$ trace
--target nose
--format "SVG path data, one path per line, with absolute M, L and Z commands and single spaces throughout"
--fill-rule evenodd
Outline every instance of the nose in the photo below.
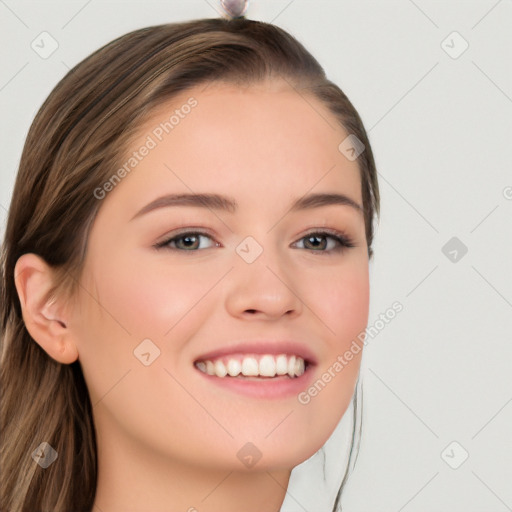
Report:
M 303 303 L 296 287 L 299 276 L 294 275 L 292 268 L 283 261 L 277 254 L 265 249 L 255 261 L 248 263 L 240 258 L 236 263 L 235 267 L 229 274 L 228 292 L 226 298 L 226 309 L 233 317 L 275 320 L 285 315 L 291 318 L 300 315 L 303 309 Z

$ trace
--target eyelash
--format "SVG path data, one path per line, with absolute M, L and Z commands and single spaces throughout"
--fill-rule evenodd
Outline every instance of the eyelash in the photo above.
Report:
M 322 250 L 306 249 L 313 253 L 324 253 L 329 254 L 343 252 L 347 249 L 357 246 L 355 245 L 351 237 L 340 231 L 332 229 L 319 231 L 313 231 L 305 235 L 298 240 L 301 241 L 315 235 L 326 236 L 336 241 L 338 245 L 334 249 L 328 250 Z M 173 251 L 188 252 L 197 252 L 201 249 L 194 249 L 190 250 L 184 249 L 179 249 L 169 246 L 169 244 L 190 235 L 199 235 L 204 236 L 213 240 L 210 234 L 202 231 L 186 231 L 158 243 L 153 246 L 156 249 L 165 249 Z

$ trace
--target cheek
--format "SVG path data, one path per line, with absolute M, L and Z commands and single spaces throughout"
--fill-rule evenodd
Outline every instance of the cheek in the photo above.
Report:
M 173 326 L 177 318 L 184 315 L 185 301 L 179 300 L 179 294 L 168 285 L 169 281 L 152 274 L 148 268 L 129 259 L 124 259 L 118 254 L 98 261 L 89 260 L 84 274 L 80 294 L 81 306 L 75 319 L 79 346 L 79 358 L 89 389 L 93 403 L 95 398 L 100 397 L 128 372 L 144 367 L 133 351 L 146 339 L 152 340 L 161 351 L 163 335 Z M 174 295 L 174 302 L 170 299 Z
M 316 368 L 317 378 L 307 390 L 298 397 L 298 401 L 305 410 L 308 418 L 323 418 L 323 429 L 318 429 L 317 425 L 312 424 L 310 434 L 312 439 L 316 439 L 318 449 L 325 440 L 326 432 L 330 435 L 336 427 L 351 401 L 359 372 L 363 348 L 362 338 L 357 338 L 367 327 L 369 308 L 369 275 L 367 265 L 362 263 L 336 272 L 330 272 L 328 276 L 315 280 L 316 286 L 309 288 L 316 291 L 308 294 L 308 305 L 322 322 L 322 330 L 325 347 L 321 364 Z
M 367 326 L 369 311 L 369 274 L 367 265 L 363 264 L 329 273 L 315 280 L 315 284 L 311 286 L 309 290 L 316 290 L 307 294 L 309 302 L 325 325 L 327 334 L 326 339 L 332 339 L 332 346 L 340 350 L 349 345 Z
M 90 374 L 91 393 L 102 395 L 102 390 L 107 389 L 128 370 L 151 369 L 150 375 L 160 370 L 165 377 L 164 368 L 176 369 L 190 367 L 189 341 L 204 323 L 207 315 L 211 314 L 213 287 L 218 280 L 219 272 L 212 271 L 212 267 L 204 264 L 186 267 L 168 264 L 163 258 L 152 262 L 137 259 L 116 257 L 107 261 L 115 261 L 115 265 L 107 263 L 95 266 L 86 285 L 94 299 L 88 294 L 84 294 L 87 307 L 82 324 L 83 339 L 88 341 L 79 349 L 80 358 L 86 367 L 83 372 Z M 153 362 L 147 367 L 136 357 L 150 350 Z
M 116 264 L 109 267 L 104 265 L 95 272 L 96 289 L 98 294 L 98 300 L 117 322 L 125 328 L 124 336 L 128 330 L 133 342 L 146 338 L 161 340 L 191 309 L 211 285 L 207 276 L 203 279 L 193 267 L 186 271 L 175 266 L 149 262 L 145 265 L 142 259 L 135 259 L 126 260 L 116 259 Z
M 131 329 L 140 339 L 147 338 L 153 339 L 162 350 L 170 348 L 177 353 L 174 357 L 179 357 L 179 352 L 187 342 L 187 336 L 192 334 L 194 322 L 196 326 L 203 324 L 202 306 L 210 301 L 215 292 L 212 288 L 218 280 L 220 272 L 214 271 L 211 266 L 204 263 L 196 265 L 181 266 L 161 260 L 147 266 L 141 265 L 136 269 L 121 276 L 115 286 L 115 292 L 119 305 L 119 315 L 124 316 Z

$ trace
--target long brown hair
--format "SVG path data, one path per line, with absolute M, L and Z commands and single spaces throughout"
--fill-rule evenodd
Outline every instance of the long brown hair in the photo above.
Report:
M 231 19 L 206 19 L 148 27 L 121 36 L 96 51 L 73 68 L 56 86 L 38 112 L 31 126 L 23 149 L 8 216 L 0 263 L 1 302 L 0 307 L 0 383 L 2 395 L 0 413 L 2 481 L 0 487 L 1 510 L 10 512 L 39 511 L 63 512 L 90 511 L 94 501 L 97 478 L 96 442 L 91 403 L 79 361 L 67 365 L 55 361 L 31 338 L 25 326 L 14 280 L 14 268 L 19 257 L 26 253 L 36 253 L 56 271 L 56 283 L 47 298 L 64 295 L 71 300 L 78 286 L 90 228 L 101 205 L 94 191 L 105 183 L 119 166 L 139 127 L 156 106 L 199 84 L 220 80 L 240 85 L 257 83 L 268 78 L 284 78 L 301 94 L 312 94 L 327 106 L 347 132 L 356 136 L 365 146 L 357 160 L 360 170 L 368 254 L 372 258 L 373 218 L 379 215 L 379 194 L 376 169 L 368 137 L 358 113 L 340 88 L 328 80 L 321 66 L 293 36 L 273 25 L 241 18 Z M 57 461 L 44 469 L 30 456 L 45 441 L 58 453 Z

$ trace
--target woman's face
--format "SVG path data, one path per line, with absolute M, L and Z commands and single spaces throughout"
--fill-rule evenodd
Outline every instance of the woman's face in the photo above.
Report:
M 72 317 L 81 364 L 94 408 L 94 418 L 100 442 L 148 449 L 159 459 L 193 467 L 245 471 L 249 469 L 291 469 L 315 453 L 329 438 L 349 404 L 357 378 L 362 351 L 352 350 L 351 361 L 344 356 L 367 325 L 369 301 L 369 271 L 363 211 L 343 203 L 311 203 L 295 210 L 292 205 L 315 194 L 341 194 L 362 206 L 361 183 L 357 161 L 348 160 L 337 147 L 349 135 L 317 98 L 300 95 L 283 81 L 245 88 L 216 83 L 191 89 L 156 110 L 142 128 L 123 164 L 132 159 L 125 177 L 104 196 L 90 235 L 77 308 Z M 216 351 L 241 362 L 245 354 L 301 354 L 310 362 L 303 377 L 256 378 L 206 376 L 194 363 L 209 356 L 213 364 Z M 205 194 L 221 196 L 236 202 L 236 208 L 223 209 L 218 201 L 206 205 L 162 203 L 141 213 L 145 207 L 161 197 L 179 194 Z M 355 246 L 343 247 L 324 230 L 343 231 Z

